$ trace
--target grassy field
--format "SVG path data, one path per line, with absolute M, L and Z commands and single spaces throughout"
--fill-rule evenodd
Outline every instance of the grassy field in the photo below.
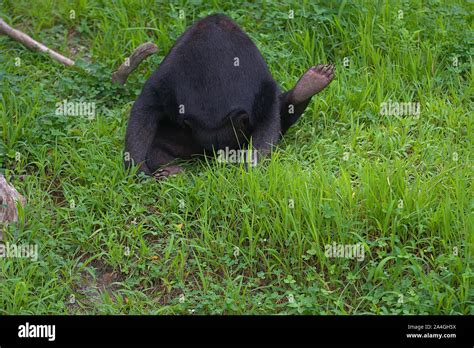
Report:
M 474 314 L 472 254 L 474 239 L 472 33 L 473 5 L 463 1 L 423 1 L 349 2 L 323 1 L 244 3 L 236 1 L 196 1 L 171 3 L 156 1 L 52 1 L 1 0 L 0 15 L 6 22 L 77 61 L 79 68 L 68 68 L 5 37 L 0 35 L 0 169 L 28 201 L 19 223 L 4 230 L 4 243 L 38 246 L 38 259 L 0 258 L 0 314 L 276 314 Z M 246 172 L 241 166 L 208 161 L 183 163 L 187 172 L 163 182 L 137 178 L 123 167 L 124 135 L 130 108 L 146 80 L 182 32 L 196 19 L 218 11 L 232 17 L 254 40 L 283 89 L 291 88 L 305 69 L 318 63 L 336 63 L 336 80 L 318 96 L 265 163 Z M 125 88 L 111 85 L 111 74 L 137 46 L 147 40 L 156 43 L 160 49 L 133 73 Z M 56 115 L 57 104 L 64 101 L 96 103 L 96 117 Z M 360 258 L 328 257 L 327 246 L 359 245 Z M 397 102 L 418 104 L 419 112 L 384 111 L 385 106 L 402 105 Z

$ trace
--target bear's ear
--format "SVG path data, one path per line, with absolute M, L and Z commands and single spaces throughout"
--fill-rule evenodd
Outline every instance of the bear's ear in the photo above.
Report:
M 249 114 L 242 110 L 232 114 L 230 118 L 233 126 L 236 129 L 247 129 L 249 126 Z

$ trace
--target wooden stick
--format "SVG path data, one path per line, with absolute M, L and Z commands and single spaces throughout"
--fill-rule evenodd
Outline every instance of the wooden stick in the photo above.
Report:
M 133 72 L 140 63 L 149 56 L 155 53 L 158 49 L 156 45 L 150 42 L 145 43 L 137 47 L 130 57 L 121 65 L 117 71 L 113 73 L 112 78 L 112 82 L 117 83 L 123 85 L 126 81 L 131 72 Z
M 0 240 L 2 240 L 2 224 L 12 222 L 18 221 L 18 215 L 17 202 L 24 206 L 26 202 L 23 196 L 21 196 L 15 188 L 7 182 L 3 175 L 0 174 Z
M 24 33 L 20 31 L 9 26 L 5 21 L 0 18 L 0 32 L 7 35 L 14 40 L 18 41 L 24 45 L 31 50 L 38 51 L 49 54 L 52 58 L 67 66 L 72 66 L 75 64 L 74 61 L 62 55 L 31 38 L 31 37 Z
M 76 65 L 74 61 L 66 57 L 38 42 L 26 34 L 8 25 L 4 20 L 0 18 L 0 35 L 5 34 L 14 40 L 19 42 L 31 50 L 46 53 L 52 58 L 67 66 L 71 66 Z M 131 74 L 143 60 L 157 51 L 157 46 L 150 42 L 139 45 L 132 54 L 119 68 L 112 76 L 112 82 L 124 85 L 130 74 Z

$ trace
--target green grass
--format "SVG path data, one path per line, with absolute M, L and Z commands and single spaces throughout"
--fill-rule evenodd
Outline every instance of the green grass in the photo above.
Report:
M 463 1 L 424 1 L 348 2 L 321 1 L 245 3 L 225 1 L 177 3 L 138 1 L 49 1 L 1 0 L 0 15 L 8 23 L 79 62 L 91 72 L 63 67 L 44 55 L 30 51 L 5 36 L 0 36 L 0 168 L 28 201 L 19 223 L 4 230 L 4 242 L 39 245 L 39 259 L 35 262 L 28 259 L 0 259 L 0 314 L 123 313 L 146 314 L 275 314 L 474 314 L 472 252 L 474 239 L 472 37 L 473 5 Z M 124 134 L 130 108 L 148 75 L 156 68 L 179 35 L 196 19 L 218 11 L 231 16 L 256 42 L 280 86 L 288 90 L 310 65 L 332 61 L 337 65 L 337 79 L 312 101 L 304 116 L 287 134 L 269 161 L 247 172 L 241 166 L 208 162 L 186 162 L 186 173 L 162 182 L 139 180 L 123 169 Z M 125 89 L 110 85 L 111 74 L 137 45 L 153 40 L 160 48 L 130 78 Z M 93 118 L 55 115 L 55 104 L 63 100 L 95 102 L 99 113 Z M 325 245 L 362 243 L 365 253 L 364 261 L 325 257 Z M 420 117 L 380 115 L 381 103 L 390 102 L 420 102 Z M 179 10 L 185 10 L 186 19 L 179 19 Z M 349 57 L 349 67 L 343 65 L 344 57 Z M 287 19 L 292 8 L 296 18 Z

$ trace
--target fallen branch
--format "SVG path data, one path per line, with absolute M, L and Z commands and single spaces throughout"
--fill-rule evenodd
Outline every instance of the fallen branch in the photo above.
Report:
M 14 40 L 19 42 L 31 50 L 46 53 L 52 58 L 67 66 L 71 66 L 76 65 L 74 61 L 66 57 L 51 49 L 22 32 L 9 26 L 4 20 L 0 18 L 0 35 L 5 34 Z M 121 85 L 125 84 L 128 77 L 144 59 L 153 54 L 157 51 L 157 46 L 150 42 L 139 45 L 128 59 L 121 65 L 117 71 L 112 74 L 112 82 L 117 83 Z
M 76 63 L 74 61 L 62 55 L 40 43 L 30 37 L 26 34 L 20 31 L 9 26 L 5 21 L 0 18 L 0 33 L 5 34 L 14 40 L 21 43 L 31 50 L 38 51 L 49 54 L 52 58 L 67 66 L 72 66 Z
M 131 72 L 133 72 L 141 62 L 149 56 L 155 53 L 158 49 L 156 45 L 150 42 L 145 43 L 137 47 L 130 57 L 126 59 L 124 63 L 120 66 L 118 70 L 112 74 L 112 82 L 117 83 L 123 85 L 126 81 Z
M 23 196 L 21 196 L 15 188 L 7 182 L 3 175 L 0 174 L 0 240 L 2 240 L 1 224 L 7 224 L 10 222 L 14 222 L 18 221 L 18 216 L 17 201 L 23 206 L 27 203 L 26 202 Z

